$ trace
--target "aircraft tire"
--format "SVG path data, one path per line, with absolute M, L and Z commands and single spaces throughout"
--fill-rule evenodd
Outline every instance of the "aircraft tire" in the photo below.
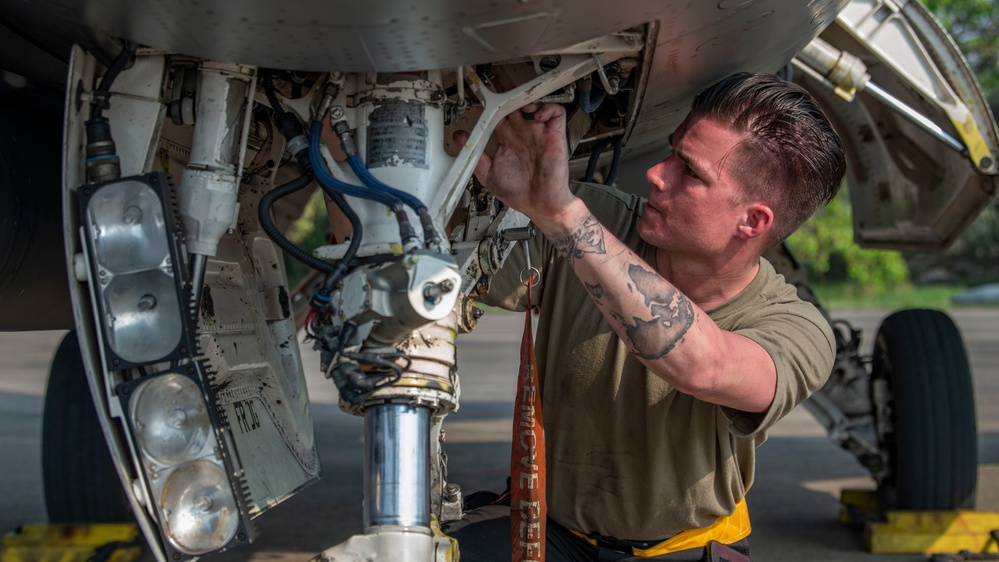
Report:
M 50 370 L 44 406 L 42 440 L 43 480 L 47 512 L 50 523 L 90 523 L 134 521 L 134 517 L 113 463 L 95 410 L 81 357 L 76 332 L 70 331 L 56 350 Z
M 874 346 L 872 379 L 887 378 L 890 390 L 891 429 L 879 445 L 888 452 L 892 475 L 878 484 L 882 510 L 948 510 L 973 508 L 977 481 L 977 433 L 971 372 L 961 334 L 951 318 L 940 310 L 912 309 L 893 313 L 882 321 Z

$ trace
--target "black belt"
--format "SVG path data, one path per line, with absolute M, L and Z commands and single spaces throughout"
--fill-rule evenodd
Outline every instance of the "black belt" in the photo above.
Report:
M 596 541 L 598 547 L 615 551 L 627 554 L 633 554 L 633 549 L 643 550 L 647 550 L 665 541 L 665 539 L 645 541 L 622 539 L 600 535 L 596 533 L 590 533 L 585 536 Z
M 639 540 L 618 539 L 613 537 L 605 536 L 593 532 L 584 535 L 591 541 L 596 541 L 596 546 L 602 548 L 626 554 L 633 554 L 633 549 L 646 550 L 668 539 L 648 540 L 643 541 Z M 556 526 L 576 537 L 581 538 L 576 532 L 572 531 L 549 518 L 547 524 Z M 585 534 L 580 531 L 579 534 Z

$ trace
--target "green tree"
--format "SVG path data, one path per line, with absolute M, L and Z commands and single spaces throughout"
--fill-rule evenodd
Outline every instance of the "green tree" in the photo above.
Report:
M 787 240 L 788 246 L 797 259 L 804 264 L 813 283 L 844 282 L 857 285 L 867 292 L 878 292 L 896 287 L 906 282 L 909 273 L 904 260 L 898 252 L 860 248 L 853 240 L 852 213 L 848 191 L 844 186 L 833 201 L 821 208 Z
M 326 211 L 322 190 L 316 189 L 299 217 L 286 234 L 288 239 L 306 251 L 311 253 L 314 249 L 328 243 L 329 229 L 329 221 Z M 292 258 L 286 256 L 285 267 L 289 282 L 289 287 L 294 287 L 297 282 L 310 272 L 310 268 Z
M 976 75 L 990 104 L 994 106 L 999 105 L 999 3 L 994 0 L 923 0 L 925 4 L 948 31 L 968 61 L 972 70 Z
M 995 115 L 999 116 L 999 41 L 999 3 L 995 0 L 923 0 L 924 4 L 929 8 L 953 38 L 974 72 Z M 948 255 L 942 257 L 932 265 L 950 271 L 965 281 L 975 283 L 999 280 L 999 269 L 996 264 L 999 260 L 999 201 L 993 201 L 960 238 L 953 251 Z

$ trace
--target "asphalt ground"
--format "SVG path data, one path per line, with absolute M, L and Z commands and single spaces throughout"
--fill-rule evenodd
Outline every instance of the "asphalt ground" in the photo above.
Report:
M 906 562 L 928 559 L 923 555 L 874 555 L 864 552 L 862 533 L 839 524 L 839 493 L 844 488 L 873 488 L 873 481 L 852 457 L 829 442 L 822 427 L 802 408 L 798 408 L 771 430 L 769 440 L 759 449 L 756 481 L 748 496 L 754 530 L 750 540 L 755 562 L 825 561 L 838 562 L 883 561 Z M 362 421 L 339 411 L 334 387 L 319 374 L 312 352 L 306 351 L 312 409 L 325 478 L 256 520 L 262 534 L 253 545 L 209 558 L 213 560 L 303 561 L 361 531 Z M 460 484 L 465 492 L 502 489 L 508 472 L 511 419 L 522 317 L 510 313 L 487 313 L 473 333 L 459 337 L 459 361 L 462 389 L 460 410 L 445 421 L 450 481 Z M 0 517 L 0 532 L 10 532 L 21 524 L 46 522 L 41 479 L 41 426 L 45 380 L 51 356 L 62 334 L 58 332 L 0 333 Z M 980 463 L 977 508 L 999 512 L 999 309 L 960 309 L 950 311 L 962 330 L 971 360 L 976 392 Z M 834 313 L 864 330 L 867 351 L 884 311 Z

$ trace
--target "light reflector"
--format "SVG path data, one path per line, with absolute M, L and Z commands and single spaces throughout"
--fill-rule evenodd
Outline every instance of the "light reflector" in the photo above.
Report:
M 165 515 L 163 532 L 181 550 L 190 554 L 202 554 L 221 548 L 234 538 L 239 522 L 239 512 L 228 481 L 222 467 L 209 461 L 201 460 L 184 464 L 170 473 L 160 496 L 161 510 Z
M 205 402 L 199 386 L 189 377 L 174 372 L 153 378 L 135 388 L 130 404 L 130 413 L 139 447 L 152 459 L 163 465 L 174 465 L 200 457 L 208 442 L 212 429 Z
M 190 356 L 191 348 L 187 342 L 190 327 L 186 274 L 178 242 L 176 223 L 167 188 L 170 184 L 164 174 L 155 173 L 142 176 L 136 176 L 80 188 L 82 216 L 93 290 L 110 371 Z

